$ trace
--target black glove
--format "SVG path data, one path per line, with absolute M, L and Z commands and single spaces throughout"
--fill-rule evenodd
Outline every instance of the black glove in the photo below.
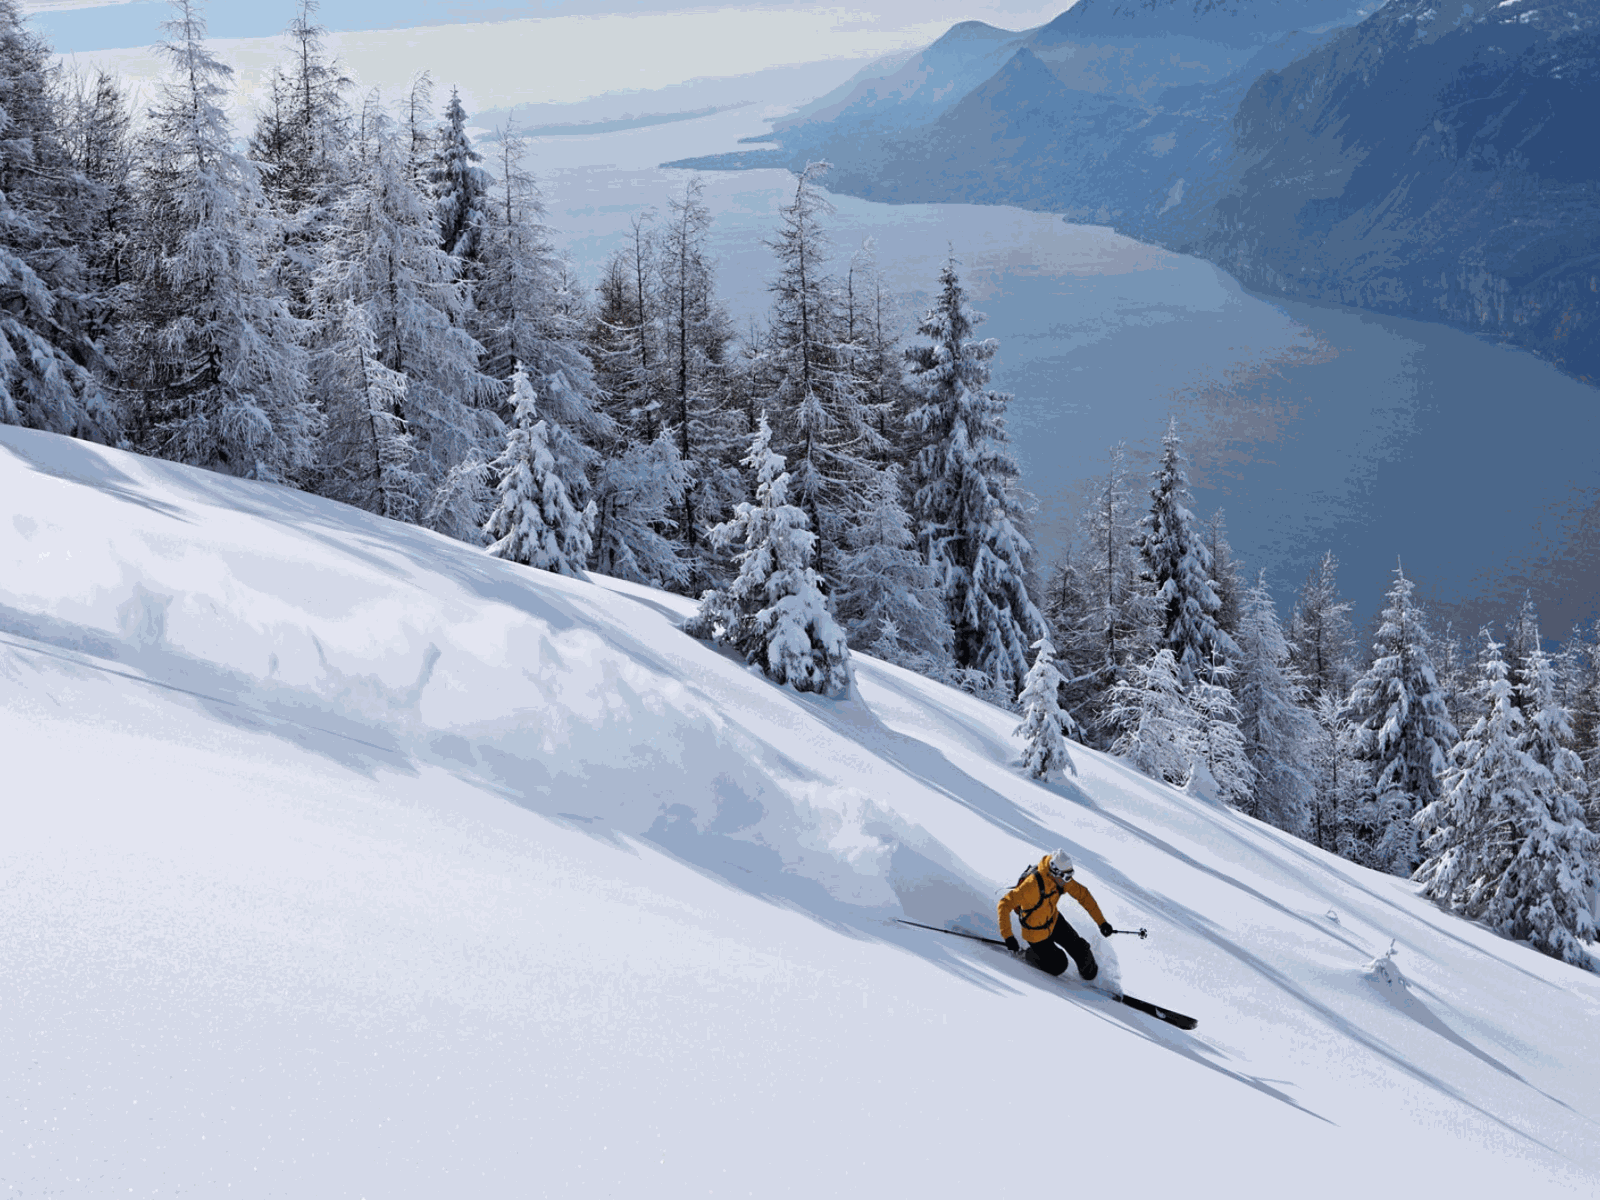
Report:
M 1099 931 L 1103 937 L 1109 938 L 1115 932 L 1113 926 L 1108 922 L 1102 922 L 1099 926 Z
M 1008 950 L 1014 954 L 1020 952 L 1020 946 L 1015 936 L 1007 936 L 1005 939 L 1005 944 Z

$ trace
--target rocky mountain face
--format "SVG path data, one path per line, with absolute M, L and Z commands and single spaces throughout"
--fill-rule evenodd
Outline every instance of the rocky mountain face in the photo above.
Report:
M 1534 0 L 1513 0 L 1480 13 L 1469 3 L 1395 0 L 1373 17 L 1295 62 L 1255 80 L 1233 119 L 1236 168 L 1227 188 L 1208 197 L 1207 223 L 1194 248 L 1250 284 L 1286 293 L 1435 317 L 1522 343 L 1584 378 L 1600 378 L 1600 3 L 1592 0 L 1545 9 Z
M 1446 321 L 1525 345 L 1584 379 L 1600 376 L 1600 0 L 1574 0 L 1547 9 L 1537 1 L 1393 0 L 1375 11 L 1344 0 L 1083 0 L 1048 25 L 1016 35 L 969 22 L 882 79 L 858 79 L 849 95 L 773 128 L 770 148 L 684 164 L 713 168 L 832 161 L 831 188 L 879 200 L 1004 203 L 1054 211 L 1213 260 L 1254 288 Z

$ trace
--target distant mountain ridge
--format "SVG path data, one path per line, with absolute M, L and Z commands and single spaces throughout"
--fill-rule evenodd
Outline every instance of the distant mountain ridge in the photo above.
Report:
M 1053 36 L 1080 39 L 1095 36 L 1146 36 L 1182 34 L 1245 46 L 1269 40 L 1288 30 L 1311 29 L 1348 22 L 1349 14 L 1360 6 L 1348 0 L 1080 0 L 1039 31 Z M 1363 6 L 1370 12 L 1373 4 Z
M 1003 203 L 1057 212 L 1214 261 L 1252 287 L 1296 298 L 1321 299 L 1452 323 L 1530 348 L 1582 379 L 1600 378 L 1600 143 L 1591 130 L 1600 106 L 1600 0 L 1578 0 L 1555 9 L 1515 0 L 1481 10 L 1465 0 L 1394 0 L 1376 9 L 1342 0 L 1083 0 L 1043 27 L 1011 35 L 974 23 L 956 28 L 882 81 L 863 80 L 831 106 L 775 125 L 768 149 L 679 163 L 710 169 L 834 162 L 829 187 L 881 201 Z

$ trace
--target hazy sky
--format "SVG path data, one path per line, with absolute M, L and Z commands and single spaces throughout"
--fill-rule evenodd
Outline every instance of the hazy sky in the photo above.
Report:
M 530 104 L 569 104 L 599 96 L 648 92 L 693 80 L 733 76 L 827 60 L 864 60 L 928 44 L 959 20 L 982 19 L 1006 28 L 1027 28 L 1047 21 L 1067 5 L 1038 6 L 1037 0 L 896 0 L 841 6 L 762 2 L 694 7 L 677 0 L 517 0 L 499 5 L 468 0 L 325 0 L 318 18 L 330 32 L 329 46 L 362 86 L 394 91 L 425 69 L 441 87 L 459 86 L 469 112 Z M 159 0 L 21 0 L 53 47 L 80 69 L 104 68 L 122 76 L 136 88 L 164 73 L 164 64 L 150 51 L 171 8 Z M 250 109 L 269 70 L 284 54 L 283 30 L 296 12 L 296 0 L 219 0 L 201 5 L 216 51 L 238 71 L 239 103 Z
M 965 19 L 978 19 L 1009 28 L 1023 28 L 1047 21 L 1070 4 L 1020 0 L 880 0 L 832 5 L 783 3 L 778 0 L 748 0 L 735 4 L 696 5 L 676 0 L 422 0 L 324 0 L 318 19 L 331 31 L 371 30 L 520 19 L 724 11 L 830 19 L 841 33 L 869 30 L 882 34 L 946 26 Z M 164 0 L 22 0 L 22 7 L 33 14 L 37 25 L 61 52 L 145 45 L 157 38 L 157 25 L 168 13 Z M 217 0 L 201 6 L 214 37 L 249 38 L 278 34 L 296 11 L 294 0 Z

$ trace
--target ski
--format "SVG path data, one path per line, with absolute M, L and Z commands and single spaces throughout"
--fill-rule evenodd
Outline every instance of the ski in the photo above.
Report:
M 1134 1009 L 1184 1030 L 1191 1030 L 1197 1027 L 1198 1022 L 1195 1018 L 1126 994 L 1100 993 L 1110 998 Z M 1005 943 L 1001 940 L 963 931 L 946 929 L 904 919 L 896 919 L 898 923 L 948 935 L 960 937 L 1005 949 Z
M 1126 994 L 1115 997 L 1123 1004 L 1185 1030 L 1193 1030 L 1199 1023 L 1196 1018 L 1162 1007 Z

